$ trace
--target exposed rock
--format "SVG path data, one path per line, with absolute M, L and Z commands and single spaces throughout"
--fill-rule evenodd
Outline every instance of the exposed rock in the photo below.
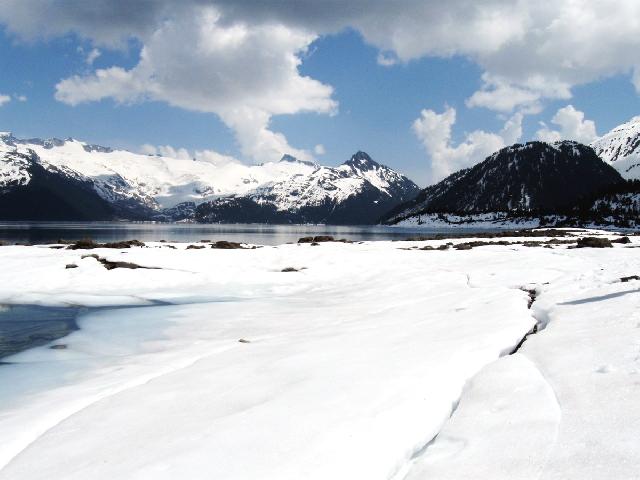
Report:
M 319 235 L 321 236 L 316 236 L 312 239 L 315 243 L 328 242 L 334 242 L 335 240 L 333 236 L 323 235 Z
M 346 239 L 335 239 L 333 236 L 323 235 L 313 237 L 311 236 L 303 237 L 299 238 L 298 243 L 307 243 L 334 242 L 349 243 L 353 243 L 353 241 Z
M 188 245 L 186 248 L 186 250 L 195 249 L 203 249 L 206 247 L 203 245 Z
M 52 345 L 48 348 L 55 350 L 61 350 L 66 349 L 68 348 L 66 344 L 56 344 Z
M 95 243 L 92 239 L 81 239 L 83 240 L 79 240 L 74 243 L 69 245 L 67 248 L 72 250 L 85 249 L 91 249 L 98 248 L 99 244 Z
M 116 261 L 110 261 L 103 258 L 99 258 L 98 261 L 108 270 L 112 270 L 117 268 L 134 269 L 157 269 L 157 267 L 147 267 L 138 265 L 130 262 Z
M 640 280 L 640 276 L 636 275 L 632 275 L 632 276 L 621 277 L 620 280 L 623 284 L 624 283 L 634 280 Z
M 146 245 L 144 243 L 136 239 L 125 241 L 106 243 L 101 244 L 95 242 L 91 239 L 83 239 L 75 242 L 66 248 L 73 250 L 84 249 L 107 248 L 114 249 L 121 249 L 130 248 L 134 246 L 140 247 L 144 247 Z
M 251 343 L 251 341 L 243 338 L 242 338 L 237 341 L 240 343 Z
M 235 242 L 226 241 L 222 240 L 211 244 L 211 248 L 218 249 L 242 249 L 246 248 L 241 243 Z
M 158 267 L 149 267 L 143 266 L 129 262 L 117 261 L 111 261 L 101 257 L 96 254 L 89 254 L 81 256 L 81 259 L 90 258 L 94 258 L 99 262 L 108 270 L 112 270 L 117 268 L 134 269 L 158 269 Z
M 67 264 L 65 268 L 67 269 L 71 269 L 78 268 L 78 265 L 74 264 Z
M 609 248 L 613 247 L 612 242 L 608 238 L 600 237 L 583 237 L 578 240 L 575 248 Z
M 631 243 L 631 241 L 628 236 L 623 236 L 623 237 L 612 240 L 611 239 L 611 243 L 627 244 Z
M 139 247 L 143 247 L 146 245 L 138 240 L 135 239 L 131 240 L 111 243 L 106 243 L 101 246 L 101 248 L 109 248 L 116 249 L 129 248 L 134 246 Z
M 298 272 L 299 270 L 293 267 L 287 267 L 283 269 L 282 268 L 281 272 Z

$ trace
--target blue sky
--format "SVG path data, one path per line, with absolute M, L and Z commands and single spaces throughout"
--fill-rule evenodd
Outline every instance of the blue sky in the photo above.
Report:
M 340 25 L 328 18 L 319 26 L 303 11 L 293 19 L 287 12 L 264 19 L 253 8 L 249 14 L 213 3 L 210 23 L 221 29 L 238 22 L 244 29 L 242 50 L 192 59 L 188 37 L 182 51 L 157 42 L 161 33 L 171 41 L 171 29 L 146 18 L 120 32 L 117 14 L 110 31 L 92 33 L 87 18 L 47 17 L 51 23 L 60 22 L 60 28 L 40 34 L 36 19 L 16 19 L 0 10 L 0 95 L 8 97 L 0 107 L 0 130 L 9 130 L 22 137 L 75 137 L 86 141 L 139 151 L 142 145 L 214 151 L 250 162 L 270 160 L 285 150 L 334 166 L 346 160 L 357 150 L 367 150 L 376 160 L 396 168 L 423 185 L 480 160 L 493 149 L 514 140 L 571 138 L 585 142 L 640 113 L 640 101 L 627 55 L 620 54 L 621 61 L 598 65 L 584 52 L 576 54 L 577 62 L 560 75 L 545 67 L 534 68 L 524 77 L 509 70 L 502 45 L 489 52 L 442 37 L 419 39 L 419 44 L 397 42 L 398 33 L 390 30 L 386 37 L 369 26 L 370 19 L 354 15 L 351 21 Z M 163 21 L 187 22 L 195 22 L 184 11 L 162 10 Z M 518 136 L 499 133 L 507 120 L 515 118 L 522 130 Z M 143 46 L 155 57 L 152 67 L 139 68 Z M 273 22 L 288 30 L 279 42 L 264 44 L 274 36 Z M 576 59 L 569 52 L 549 60 L 563 67 Z M 189 67 L 179 71 L 181 77 L 166 70 L 176 58 Z M 156 68 L 152 75 L 170 78 L 163 84 L 153 85 L 156 79 L 136 72 Z M 420 8 L 416 14 L 425 15 L 424 28 L 440 13 Z M 527 45 L 520 40 L 520 50 L 541 51 L 534 36 Z M 565 34 L 557 39 L 559 51 L 574 40 Z M 291 87 L 300 77 L 312 80 L 307 85 Z M 254 98 L 244 101 L 262 87 L 260 75 L 268 85 Z M 91 64 L 86 59 L 94 47 L 99 54 Z M 404 16 L 396 28 L 412 28 Z M 120 67 L 127 77 L 112 74 L 111 67 Z M 489 92 L 483 100 L 471 100 L 477 92 Z M 94 82 L 99 70 L 110 72 L 106 77 Z M 206 32 L 190 41 L 201 44 Z M 256 31 L 254 44 L 249 40 L 252 27 Z M 449 137 L 442 133 L 443 126 L 452 130 Z M 543 76 L 543 87 L 532 81 Z M 636 48 L 631 55 L 640 63 Z M 283 72 L 270 79 L 274 70 Z M 299 59 L 292 68 L 291 58 Z M 195 77 L 207 78 L 200 84 Z

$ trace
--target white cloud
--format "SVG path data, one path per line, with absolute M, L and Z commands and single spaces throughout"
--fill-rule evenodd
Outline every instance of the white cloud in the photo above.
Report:
M 14 95 L 14 97 L 17 101 L 22 102 L 26 102 L 28 99 L 29 98 L 25 95 L 20 94 L 18 95 Z
M 585 120 L 584 113 L 575 109 L 572 105 L 568 105 L 559 109 L 551 120 L 553 124 L 559 127 L 559 129 L 553 130 L 543 124 L 543 128 L 537 131 L 537 137 L 541 140 L 551 142 L 562 140 L 573 140 L 587 144 L 598 138 L 595 122 L 591 120 Z
M 158 150 L 156 146 L 149 144 L 142 144 L 139 149 L 139 153 L 146 155 L 154 155 L 158 154 Z
M 460 169 L 470 167 L 506 145 L 517 142 L 523 133 L 521 124 L 523 117 L 522 113 L 517 113 L 506 121 L 500 133 L 493 133 L 477 130 L 466 135 L 464 140 L 457 145 L 452 144 L 452 128 L 456 121 L 456 110 L 451 107 L 446 107 L 443 113 L 425 109 L 421 111 L 421 116 L 415 120 L 412 126 L 412 130 L 422 143 L 431 161 L 431 181 L 435 182 Z
M 380 52 L 377 56 L 377 63 L 382 66 L 386 66 L 387 67 L 395 65 L 399 62 L 395 55 L 391 54 L 387 52 Z
M 214 3 L 203 0 L 141 0 L 134 2 L 122 0 L 65 0 L 63 9 L 55 0 L 3 0 L 0 4 L 0 22 L 6 24 L 8 30 L 23 39 L 48 38 L 73 32 L 100 48 L 124 47 L 132 36 L 144 46 L 138 65 L 128 71 L 116 66 L 85 76 L 70 77 L 58 85 L 57 98 L 71 104 L 109 98 L 124 103 L 152 99 L 195 110 L 217 113 L 235 132 L 243 152 L 256 152 L 263 143 L 268 149 L 267 158 L 288 144 L 283 136 L 268 129 L 271 116 L 307 111 L 330 113 L 336 110 L 331 87 L 299 73 L 299 62 L 315 38 L 353 27 L 366 42 L 378 48 L 378 63 L 387 67 L 427 56 L 443 57 L 462 56 L 476 63 L 484 73 L 480 89 L 468 98 L 468 107 L 481 107 L 503 112 L 539 113 L 548 99 L 571 99 L 572 87 L 617 74 L 629 75 L 640 93 L 640 75 L 638 22 L 640 2 L 635 0 L 557 0 L 549 3 L 536 0 L 453 0 L 443 1 L 407 0 L 398 3 L 381 0 L 362 2 L 299 0 L 292 9 L 291 2 L 264 2 L 253 0 L 218 0 Z M 248 115 L 247 124 L 256 130 L 251 133 L 240 127 L 242 114 Z
M 316 144 L 314 148 L 314 153 L 317 155 L 322 155 L 326 154 L 326 150 L 323 144 Z
M 90 76 L 74 76 L 61 81 L 56 87 L 56 99 L 71 105 L 113 97 L 119 103 L 128 103 L 148 99 L 164 101 L 172 105 L 191 110 L 216 113 L 235 133 L 243 154 L 258 161 L 278 160 L 285 152 L 304 159 L 312 159 L 311 153 L 291 147 L 284 136 L 269 129 L 270 120 L 273 115 L 305 112 L 333 113 L 338 105 L 332 98 L 333 88 L 299 74 L 300 57 L 316 37 L 314 34 L 277 25 L 222 24 L 218 11 L 208 7 L 198 10 L 197 14 L 187 14 L 165 21 L 145 42 L 138 65 L 129 70 L 118 67 L 97 70 Z
M 162 145 L 156 146 L 149 144 L 142 144 L 139 149 L 140 153 L 148 155 L 155 155 L 182 160 L 193 161 L 203 161 L 218 165 L 233 163 L 240 163 L 234 157 L 222 154 L 215 151 L 206 149 L 191 151 L 185 148 L 178 148 L 168 145 Z
M 551 2 L 536 0 L 485 0 L 481 1 L 457 0 L 440 1 L 408 0 L 399 3 L 382 0 L 369 0 L 363 9 L 361 2 L 332 2 L 328 9 L 325 2 L 301 1 L 294 10 L 285 2 L 267 2 L 220 0 L 224 13 L 234 18 L 275 19 L 288 24 L 302 25 L 320 33 L 334 32 L 348 25 L 358 30 L 366 41 L 380 49 L 378 60 L 383 66 L 388 59 L 406 62 L 428 56 L 447 57 L 459 55 L 469 58 L 481 67 L 486 74 L 482 88 L 469 98 L 469 105 L 501 111 L 539 111 L 545 99 L 569 99 L 572 87 L 613 75 L 634 73 L 634 84 L 640 94 L 640 64 L 637 53 L 640 48 L 638 20 L 640 16 L 640 3 L 636 0 L 555 0 Z
M 101 56 L 101 52 L 98 48 L 93 48 L 87 55 L 85 59 L 85 61 L 88 65 L 92 65 L 96 59 L 100 57 Z
M 11 101 L 11 97 L 8 95 L 0 94 L 0 106 L 2 106 L 7 103 Z

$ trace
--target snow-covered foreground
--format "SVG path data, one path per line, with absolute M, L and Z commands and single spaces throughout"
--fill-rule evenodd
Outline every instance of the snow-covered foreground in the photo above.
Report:
M 410 246 L 439 245 L 447 241 L 303 244 L 245 250 L 186 249 L 186 245 L 147 244 L 149 248 L 86 251 L 56 250 L 45 247 L 0 247 L 0 303 L 127 305 L 131 308 L 103 309 L 80 318 L 80 330 L 56 342 L 67 349 L 36 348 L 5 359 L 13 364 L 0 366 L 0 479 L 155 479 L 170 478 L 207 479 L 590 478 L 635 479 L 640 468 L 640 416 L 638 410 L 640 346 L 640 281 L 620 282 L 619 278 L 640 273 L 639 240 L 607 249 L 578 249 L 488 245 L 464 251 L 407 250 Z M 80 258 L 88 253 L 158 269 L 105 269 L 95 258 Z M 537 321 L 549 326 L 528 338 L 517 354 L 507 356 Z M 539 294 L 530 311 L 524 288 L 536 288 Z M 300 271 L 281 272 L 286 266 Z

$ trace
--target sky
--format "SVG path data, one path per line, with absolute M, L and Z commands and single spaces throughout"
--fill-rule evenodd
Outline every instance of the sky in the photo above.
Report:
M 640 113 L 640 2 L 633 0 L 484 0 L 416 1 L 356 0 L 351 1 L 171 0 L 1 0 L 0 5 L 0 129 L 22 137 L 72 137 L 88 142 L 147 153 L 159 153 L 216 162 L 232 157 L 248 163 L 276 161 L 285 153 L 327 165 L 339 165 L 360 149 L 369 153 L 374 159 L 400 171 L 424 186 L 480 161 L 499 148 L 519 141 L 568 139 L 587 143 Z

